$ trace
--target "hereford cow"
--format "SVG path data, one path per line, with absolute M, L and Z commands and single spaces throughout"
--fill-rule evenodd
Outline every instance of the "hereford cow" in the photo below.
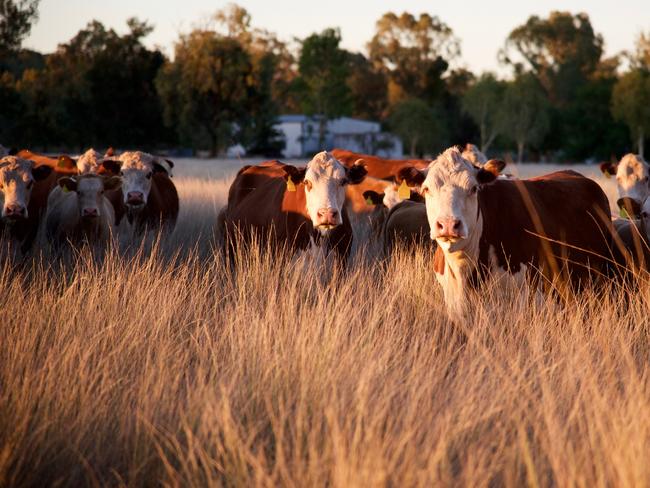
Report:
M 30 249 L 37 234 L 40 220 L 46 201 L 51 182 L 52 168 L 48 166 L 40 166 L 34 167 L 33 161 L 24 159 L 14 156 L 7 156 L 0 159 L 0 202 L 2 209 L 0 224 L 0 235 L 8 239 L 11 246 L 19 246 L 21 252 L 25 253 Z
M 392 181 L 395 175 L 404 167 L 414 167 L 418 169 L 425 169 L 430 162 L 429 160 L 415 159 L 406 159 L 400 160 L 390 159 L 386 159 L 371 155 L 356 153 L 342 149 L 333 149 L 331 152 L 332 156 L 338 160 L 347 167 L 351 168 L 357 161 L 362 160 L 368 175 L 374 178 L 388 180 Z
M 17 157 L 33 161 L 36 166 L 48 166 L 55 170 L 59 176 L 77 174 L 77 169 L 75 161 L 69 155 L 61 155 L 57 157 L 52 157 L 34 153 L 29 150 L 23 149 L 16 154 Z
M 73 244 L 89 243 L 94 244 L 106 244 L 113 234 L 113 225 L 115 220 L 113 207 L 104 194 L 106 191 L 118 189 L 122 180 L 115 176 L 101 176 L 93 174 L 86 174 L 75 177 L 63 177 L 59 179 L 57 188 L 53 189 L 48 199 L 48 205 L 45 223 L 45 229 L 48 242 L 59 245 L 69 242 Z
M 122 153 L 118 158 L 110 158 L 105 157 L 102 161 L 102 166 L 107 174 L 120 175 L 122 179 L 121 192 L 121 200 L 111 199 L 116 211 L 116 224 L 120 223 L 122 216 L 126 214 L 128 220 L 139 235 L 146 229 L 156 229 L 161 227 L 167 231 L 173 230 L 179 213 L 179 197 L 175 186 L 171 179 L 172 174 L 173 162 L 150 154 L 138 151 Z
M 413 189 L 408 189 L 409 198 L 404 198 L 400 196 L 399 185 L 392 183 L 386 183 L 383 192 L 379 193 L 373 190 L 368 190 L 363 193 L 367 206 L 371 206 L 373 209 L 369 216 L 371 230 L 371 234 L 376 238 L 381 239 L 388 214 L 394 207 L 407 200 L 414 202 L 424 203 L 424 201 L 420 194 Z
M 357 184 L 363 180 L 366 174 L 365 168 L 360 164 L 347 168 L 327 152 L 320 152 L 304 167 L 297 167 L 275 161 L 256 166 L 246 166 L 239 171 L 229 191 L 228 204 L 219 216 L 219 223 L 229 249 L 234 250 L 237 233 L 247 242 L 255 236 L 262 239 L 272 238 L 274 244 L 285 245 L 292 249 L 306 249 L 314 242 L 322 244 L 327 251 L 332 250 L 342 261 L 348 256 L 352 240 L 352 230 L 344 203 L 346 186 Z
M 404 171 L 413 184 L 420 184 L 432 237 L 438 245 L 432 265 L 443 290 L 450 317 L 463 318 L 468 310 L 469 289 L 493 272 L 529 277 L 538 272 L 551 283 L 581 284 L 606 270 L 611 241 L 611 217 L 607 198 L 598 184 L 573 171 L 562 171 L 527 180 L 496 179 L 505 162 L 492 160 L 479 169 L 463 158 L 458 148 L 451 148 L 439 156 L 430 166 L 427 174 L 408 168 Z
M 630 198 L 639 202 L 643 202 L 650 194 L 649 178 L 650 174 L 650 167 L 641 156 L 630 153 L 626 155 L 617 163 L 607 162 L 600 165 L 602 172 L 607 176 L 616 176 L 618 193 L 620 198 Z

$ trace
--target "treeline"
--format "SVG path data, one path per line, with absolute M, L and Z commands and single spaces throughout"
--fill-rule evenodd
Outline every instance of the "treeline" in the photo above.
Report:
M 475 74 L 459 66 L 462 45 L 449 26 L 436 16 L 386 13 L 377 21 L 375 33 L 367 45 L 367 55 L 342 50 L 340 31 L 334 27 L 287 44 L 274 33 L 253 27 L 247 10 L 232 4 L 177 40 L 172 59 L 142 43 L 153 27 L 136 19 L 128 20 L 128 34 L 120 35 L 95 20 L 50 55 L 19 49 L 37 15 L 37 0 L 0 0 L 0 142 L 6 146 L 79 150 L 94 146 L 153 148 L 186 147 L 217 153 L 239 143 L 251 154 L 278 156 L 284 142 L 273 126 L 279 113 L 323 114 L 320 135 L 324 141 L 325 121 L 342 115 L 381 121 L 384 127 L 401 137 L 410 154 L 433 154 L 450 145 L 473 140 L 486 152 L 510 151 L 520 159 L 584 160 L 590 158 L 606 159 L 633 150 L 641 152 L 650 131 L 650 37 L 640 34 L 634 51 L 605 59 L 602 36 L 595 32 L 587 15 L 553 11 L 547 18 L 533 16 L 506 36 L 498 59 L 512 74 L 501 80 L 491 73 Z

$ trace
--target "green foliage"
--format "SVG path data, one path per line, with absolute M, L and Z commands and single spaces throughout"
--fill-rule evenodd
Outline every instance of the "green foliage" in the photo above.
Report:
M 386 75 L 380 70 L 376 69 L 370 61 L 361 53 L 350 53 L 349 58 L 350 72 L 347 82 L 350 89 L 352 102 L 352 112 L 355 117 L 371 120 L 381 120 L 385 118 L 388 105 L 387 93 L 388 85 L 388 81 Z
M 615 86 L 614 85 L 612 100 L 612 113 L 616 119 L 624 122 L 627 126 L 633 139 L 636 143 L 639 154 L 643 155 L 644 151 L 644 141 L 650 132 L 650 73 L 640 69 L 634 69 L 620 77 Z
M 31 30 L 32 25 L 38 18 L 38 5 L 40 0 L 0 0 L 0 60 L 10 51 L 13 51 L 19 48 L 24 38 L 28 35 Z
M 391 12 L 383 15 L 377 22 L 375 35 L 368 45 L 371 61 L 388 73 L 390 82 L 389 93 L 389 100 L 391 104 L 410 97 L 419 97 L 432 103 L 439 99 L 444 87 L 442 76 L 448 68 L 448 61 L 455 59 L 460 53 L 460 45 L 451 28 L 437 17 L 424 13 L 417 18 L 410 13 L 404 12 L 399 16 Z
M 507 82 L 502 107 L 501 115 L 502 119 L 501 123 L 504 129 L 505 134 L 514 141 L 517 147 L 519 163 L 523 160 L 524 151 L 526 147 L 540 144 L 549 129 L 549 103 L 543 89 L 533 75 L 529 73 L 524 73 L 516 77 L 513 81 Z
M 251 106 L 254 85 L 253 68 L 250 56 L 238 40 L 224 37 L 213 31 L 196 30 L 182 37 L 176 45 L 174 61 L 166 64 L 158 77 L 157 86 L 165 108 L 164 112 L 167 125 L 176 128 L 181 139 L 198 146 L 209 148 L 213 155 L 235 142 L 238 128 L 243 127 Z
M 447 133 L 440 110 L 436 110 L 422 100 L 413 98 L 400 102 L 395 105 L 389 118 L 389 125 L 392 131 L 402 139 L 411 156 L 435 153 L 441 151 L 448 144 Z
M 464 95 L 462 103 L 463 111 L 469 115 L 479 128 L 480 132 L 480 137 L 481 151 L 486 152 L 497 136 L 502 131 L 501 122 L 501 105 L 505 88 L 505 84 L 497 79 L 492 73 L 485 73 L 470 87 Z

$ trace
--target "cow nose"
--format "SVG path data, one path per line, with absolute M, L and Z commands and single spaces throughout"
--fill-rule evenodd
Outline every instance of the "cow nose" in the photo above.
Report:
M 82 216 L 85 217 L 96 217 L 99 215 L 98 210 L 97 208 L 84 208 L 82 211 Z
M 137 191 L 127 192 L 127 203 L 136 204 L 142 204 L 144 201 L 144 196 L 142 192 Z
M 322 208 L 317 211 L 318 217 L 318 225 L 338 225 L 337 218 L 339 214 L 338 211 L 332 208 Z
M 10 217 L 22 217 L 26 216 L 26 209 L 24 206 L 17 204 L 10 204 L 5 207 L 5 216 Z
M 441 218 L 436 221 L 436 233 L 437 237 L 449 237 L 456 238 L 460 237 L 461 222 L 459 219 L 449 218 Z

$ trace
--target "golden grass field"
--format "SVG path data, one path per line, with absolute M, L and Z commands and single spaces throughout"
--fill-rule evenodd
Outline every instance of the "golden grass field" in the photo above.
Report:
M 476 299 L 473 323 L 452 324 L 447 321 L 428 252 L 399 253 L 380 263 L 367 239 L 359 244 L 347 274 L 304 265 L 288 256 L 255 251 L 231 273 L 211 244 L 217 212 L 224 203 L 236 162 L 219 169 L 214 163 L 178 161 L 175 179 L 181 198 L 181 217 L 175 233 L 148 252 L 110 253 L 100 262 L 82 251 L 72 261 L 60 262 L 37 256 L 16 268 L 5 262 L 0 269 L 0 486 L 287 486 L 291 487 L 458 486 L 648 486 L 650 475 L 650 284 L 639 278 L 638 289 L 615 287 L 604 293 L 585 293 L 565 304 L 554 298 L 525 302 L 487 288 Z M 523 176 L 546 172 L 551 166 L 520 166 L 507 170 Z M 610 199 L 616 195 L 613 181 L 602 179 Z M 599 178 L 596 167 L 583 167 L 585 174 Z

